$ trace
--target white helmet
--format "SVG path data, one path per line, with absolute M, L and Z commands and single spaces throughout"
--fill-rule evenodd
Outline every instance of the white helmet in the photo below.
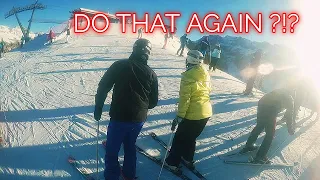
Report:
M 195 50 L 190 50 L 187 54 L 187 56 L 186 60 L 187 64 L 198 64 L 202 63 L 204 58 L 203 54 L 199 51 Z

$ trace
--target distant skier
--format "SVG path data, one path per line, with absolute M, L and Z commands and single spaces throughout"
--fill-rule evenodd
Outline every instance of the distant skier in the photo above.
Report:
M 211 60 L 209 68 L 210 71 L 214 71 L 216 68 L 217 63 L 220 59 L 220 55 L 222 51 L 221 50 L 220 45 L 221 44 L 217 43 L 214 48 L 212 53 L 211 54 L 212 59 Z
M 2 39 L 0 43 L 0 58 L 3 56 L 5 47 L 5 43 L 3 39 Z
M 199 43 L 197 48 L 198 48 L 199 51 L 203 54 L 204 58 L 204 64 L 210 64 L 210 56 L 208 52 L 209 50 L 210 52 L 210 49 L 209 36 L 203 36 L 205 37 L 201 38 L 200 43 Z
M 147 117 L 148 109 L 154 108 L 158 102 L 158 83 L 157 76 L 151 68 L 147 64 L 152 49 L 150 41 L 146 39 L 138 39 L 133 46 L 133 51 L 128 60 L 122 60 L 114 62 L 109 68 L 100 81 L 95 99 L 95 107 L 94 116 L 97 121 L 101 119 L 102 110 L 105 100 L 109 91 L 113 88 L 112 103 L 111 101 L 109 116 L 110 114 L 110 120 L 107 132 L 107 139 L 105 161 L 105 172 L 104 170 L 105 179 L 112 180 L 119 179 L 121 172 L 124 177 L 129 180 L 134 180 L 136 173 L 136 150 L 135 145 L 137 137 L 139 134 Z M 118 160 L 118 155 L 122 142 L 124 145 L 124 161 L 122 171 L 120 168 Z
M 293 116 L 294 106 L 294 101 L 292 95 L 292 90 L 288 90 L 283 88 L 284 89 L 278 89 L 266 94 L 260 99 L 258 103 L 257 116 L 257 124 L 251 133 L 246 143 L 245 147 L 239 153 L 246 153 L 246 152 L 255 150 L 259 147 L 254 144 L 261 132 L 265 130 L 266 134 L 262 143 L 252 163 L 266 164 L 264 163 L 271 163 L 267 156 L 267 152 L 268 152 L 275 134 L 276 123 L 276 119 L 279 113 L 284 109 L 286 109 L 286 112 L 283 118 L 286 122 L 289 134 L 292 135 L 295 133 L 295 127 L 296 123 Z
M 55 39 L 55 34 L 51 28 L 50 31 L 48 35 L 49 42 L 52 44 L 53 42 L 54 37 Z
M 209 51 L 210 46 L 208 38 L 208 36 L 205 36 L 201 39 L 198 49 L 203 55 L 204 56 L 206 56 L 208 49 Z
M 181 43 L 180 47 L 177 52 L 176 55 L 178 55 L 180 51 L 180 56 L 183 56 L 184 49 L 188 40 L 187 35 L 188 34 L 184 34 L 184 35 L 180 37 L 180 43 Z
M 138 39 L 142 38 L 143 28 L 141 26 L 138 30 Z
M 166 49 L 167 42 L 169 37 L 169 34 L 167 32 L 164 37 L 164 44 L 162 48 L 162 49 Z
M 262 55 L 262 50 L 258 49 L 260 50 L 257 50 L 254 54 L 253 59 L 252 59 L 250 64 L 250 68 L 252 68 L 253 72 L 247 82 L 246 88 L 244 92 L 243 93 L 244 95 L 248 95 L 251 94 L 253 89 L 254 85 L 258 72 L 258 67 L 260 66 Z
M 173 131 L 178 123 L 178 127 L 174 137 L 172 145 L 169 156 L 165 160 L 166 164 L 170 166 L 172 169 L 177 170 L 181 161 L 185 161 L 190 168 L 194 168 L 194 164 L 193 160 L 195 151 L 196 138 L 200 135 L 204 128 L 207 122 L 212 115 L 212 106 L 210 102 L 211 80 L 209 74 L 203 65 L 203 57 L 202 53 L 196 50 L 190 50 L 187 55 L 187 69 L 182 75 L 180 86 L 178 111 L 176 117 L 173 121 L 171 130 L 172 129 Z
M 68 26 L 66 32 L 67 32 L 66 35 L 66 43 L 70 42 L 69 41 L 70 35 L 70 28 Z
M 167 43 L 168 43 L 168 39 L 171 38 L 173 39 L 173 35 L 169 32 L 167 32 L 164 37 L 164 44 L 162 48 L 162 49 L 166 49 Z

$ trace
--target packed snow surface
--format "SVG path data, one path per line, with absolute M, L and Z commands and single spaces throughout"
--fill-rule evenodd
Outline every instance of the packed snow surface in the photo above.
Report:
M 129 57 L 137 34 L 123 34 L 115 27 L 106 34 L 89 33 L 81 36 L 72 35 L 69 43 L 65 43 L 65 38 L 60 38 L 51 45 L 44 45 L 40 43 L 29 44 L 29 46 L 40 46 L 31 48 L 27 45 L 23 48 L 35 50 L 26 50 L 22 49 L 7 53 L 0 61 L 0 86 L 1 94 L 0 98 L 1 106 L 0 122 L 5 144 L 0 150 L 0 179 L 6 180 L 47 179 L 71 179 L 78 180 L 83 178 L 67 161 L 67 157 L 71 155 L 81 162 L 82 166 L 92 171 L 95 177 L 96 165 L 96 148 L 97 122 L 93 119 L 94 100 L 98 84 L 103 74 L 113 62 Z M 235 151 L 243 146 L 255 124 L 257 102 L 263 94 L 256 90 L 253 97 L 244 96 L 237 94 L 243 91 L 245 87 L 244 83 L 223 72 L 217 70 L 211 73 L 213 88 L 211 99 L 214 114 L 197 141 L 195 159 L 197 168 L 208 179 L 230 180 L 237 179 L 309 179 L 317 176 L 315 170 L 319 163 L 320 139 L 319 123 L 312 118 L 308 118 L 310 110 L 302 108 L 299 115 L 297 133 L 291 137 L 288 133 L 284 122 L 277 125 L 276 135 L 268 154 L 273 162 L 290 163 L 299 162 L 300 164 L 292 168 L 275 168 L 256 166 L 233 165 L 225 164 L 218 156 Z M 147 134 L 154 131 L 167 143 L 171 135 L 170 126 L 176 112 L 181 74 L 185 69 L 185 58 L 174 55 L 179 46 L 178 38 L 170 39 L 167 49 L 162 49 L 164 34 L 156 33 L 145 36 L 153 42 L 153 50 L 149 64 L 159 77 L 159 102 L 157 107 L 149 111 L 148 118 L 140 135 L 137 140 L 137 144 L 154 156 L 164 156 L 165 150 Z M 137 176 L 142 180 L 157 179 L 161 167 L 137 152 Z M 106 140 L 106 132 L 109 119 L 108 113 L 112 92 L 107 97 L 99 131 L 99 177 L 103 179 L 104 159 L 105 150 L 101 144 L 102 140 Z M 166 180 L 175 180 L 179 178 L 164 169 L 161 179 Z M 193 179 L 198 179 L 186 169 L 182 170 Z M 232 158 L 236 160 L 246 160 L 249 155 Z M 124 158 L 122 149 L 119 156 L 120 164 Z M 261 143 L 260 137 L 257 143 Z

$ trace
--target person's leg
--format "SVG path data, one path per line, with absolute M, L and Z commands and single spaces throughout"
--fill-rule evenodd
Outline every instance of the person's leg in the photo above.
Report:
M 125 135 L 124 142 L 124 158 L 123 169 L 123 173 L 126 178 L 130 180 L 135 178 L 136 168 L 136 148 L 135 146 L 136 140 L 142 128 L 144 123 L 142 122 L 140 123 L 130 123 L 130 131 Z
M 267 112 L 264 112 L 268 110 L 267 109 L 262 107 L 258 105 L 257 114 L 257 123 L 255 127 L 250 134 L 250 135 L 246 143 L 245 147 L 252 147 L 253 145 L 256 141 L 261 132 L 263 131 L 265 127 L 264 121 L 264 117 L 263 115 Z
M 178 55 L 181 49 L 181 44 L 176 54 Z
M 256 159 L 261 159 L 266 158 L 266 156 L 270 148 L 272 141 L 274 137 L 276 124 L 276 117 L 274 118 L 266 119 L 265 122 L 265 130 L 266 134 L 262 143 L 256 155 Z
M 181 160 L 182 153 L 185 149 L 184 139 L 186 135 L 186 129 L 188 128 L 188 124 L 187 124 L 184 119 L 183 121 L 179 123 L 177 130 L 174 136 L 172 144 L 169 155 L 166 159 L 165 161 L 170 165 L 174 166 L 178 166 L 180 164 Z
M 105 153 L 105 168 L 104 175 L 106 180 L 109 180 L 118 179 L 120 175 L 120 168 L 118 160 L 118 154 L 122 143 L 126 133 L 126 128 L 123 123 L 115 121 L 110 121 L 107 132 L 106 155 Z
M 256 74 L 254 75 L 248 79 L 245 92 L 246 93 L 248 94 L 252 92 L 254 85 L 255 80 L 256 78 Z
M 206 125 L 207 122 L 209 118 L 205 118 L 207 119 L 197 120 L 186 120 L 186 124 L 185 133 L 183 144 L 184 142 L 184 151 L 182 151 L 182 156 L 186 161 L 191 162 L 193 161 L 196 145 L 196 139 L 201 133 Z
M 186 44 L 182 44 L 181 47 L 181 51 L 180 56 L 182 56 L 184 51 L 185 45 Z

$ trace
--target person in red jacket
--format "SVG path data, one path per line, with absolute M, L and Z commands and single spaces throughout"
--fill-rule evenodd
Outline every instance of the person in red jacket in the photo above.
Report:
M 51 28 L 50 31 L 48 35 L 48 40 L 49 38 L 50 43 L 53 43 L 53 39 L 55 38 L 55 34 Z

